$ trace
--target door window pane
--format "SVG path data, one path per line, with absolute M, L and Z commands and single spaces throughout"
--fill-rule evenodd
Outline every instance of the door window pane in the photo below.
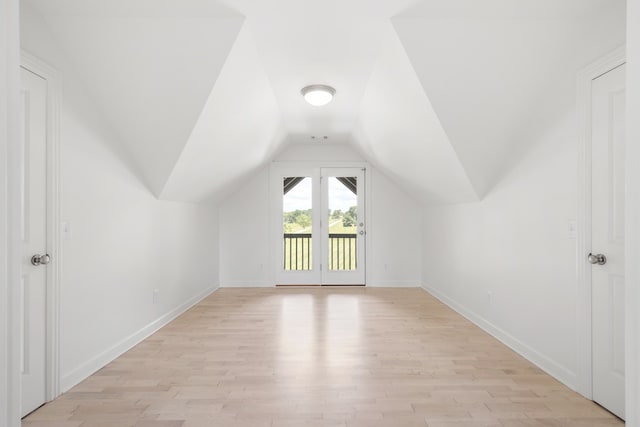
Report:
M 312 270 L 313 263 L 312 258 L 312 226 L 313 222 L 312 201 L 312 177 L 284 177 L 283 182 L 283 265 L 285 271 L 293 271 Z
M 329 209 L 327 221 L 329 233 L 328 255 L 329 265 L 329 270 L 336 271 L 349 271 L 357 269 L 357 214 L 358 210 L 357 189 L 357 177 L 328 177 L 328 203 Z

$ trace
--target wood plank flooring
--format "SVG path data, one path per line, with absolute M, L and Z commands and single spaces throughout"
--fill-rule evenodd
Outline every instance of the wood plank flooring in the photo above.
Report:
M 622 422 L 597 405 L 577 395 L 420 289 L 312 288 L 228 289 L 220 290 L 55 401 L 39 409 L 24 420 L 22 426 L 37 427 L 223 427 L 254 426 L 284 427 L 295 426 L 367 427 L 576 426 L 621 426 Z

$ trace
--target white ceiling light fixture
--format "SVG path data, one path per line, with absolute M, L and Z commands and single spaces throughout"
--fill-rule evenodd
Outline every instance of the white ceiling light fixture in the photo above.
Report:
M 300 91 L 306 101 L 310 104 L 314 106 L 323 106 L 331 102 L 336 91 L 333 87 L 326 85 L 311 85 L 305 87 Z

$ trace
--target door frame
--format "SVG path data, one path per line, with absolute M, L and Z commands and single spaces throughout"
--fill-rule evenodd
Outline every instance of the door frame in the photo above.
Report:
M 47 84 L 47 124 L 46 129 L 47 159 L 47 176 L 46 201 L 47 205 L 46 220 L 46 228 L 47 252 L 51 257 L 51 263 L 47 266 L 46 301 L 46 341 L 45 354 L 46 368 L 45 395 L 46 401 L 51 401 L 60 395 L 60 373 L 59 348 L 60 336 L 59 331 L 60 297 L 61 258 L 60 241 L 60 201 L 61 197 L 60 162 L 60 131 L 59 127 L 60 115 L 61 88 L 57 70 L 38 58 L 23 50 L 21 54 L 21 67 L 43 78 Z
M 20 385 L 18 346 L 20 342 L 19 331 L 15 326 L 19 320 L 17 309 L 19 297 L 14 285 L 19 281 L 19 274 L 21 253 L 18 234 L 15 232 L 19 213 L 19 174 L 16 159 L 19 148 L 19 137 L 20 133 L 19 116 L 20 76 L 19 69 L 20 61 L 19 0 L 7 0 L 0 2 L 0 25 L 3 29 L 0 33 L 0 91 L 3 95 L 0 99 L 0 314 L 0 347 L 7 350 L 0 352 L 0 427 L 19 427 Z
M 365 170 L 365 181 L 364 185 L 365 197 L 365 213 L 367 220 L 367 237 L 365 240 L 365 257 L 364 282 L 366 287 L 368 265 L 367 260 L 368 256 L 371 252 L 371 240 L 372 233 L 368 232 L 372 229 L 373 218 L 371 206 L 372 194 L 372 174 L 367 172 L 371 171 L 370 166 L 367 162 L 357 161 L 274 161 L 270 164 L 269 171 L 269 208 L 270 216 L 268 220 L 270 230 L 269 237 L 270 258 L 272 277 L 272 286 L 276 287 L 280 262 L 280 256 L 279 251 L 273 250 L 279 243 L 282 238 L 282 226 L 280 222 L 281 208 L 281 200 L 276 203 L 276 194 L 281 194 L 282 190 L 279 182 L 275 179 L 284 171 L 296 171 L 327 168 L 360 168 Z
M 576 305 L 577 349 L 576 390 L 585 397 L 589 399 L 593 399 L 592 364 L 592 287 L 591 264 L 587 263 L 586 259 L 592 248 L 591 185 L 591 176 L 592 166 L 591 149 L 592 145 L 591 136 L 592 123 L 591 110 L 592 89 L 591 85 L 593 80 L 626 63 L 625 46 L 621 46 L 578 72 L 577 81 L 578 146 L 578 191 L 576 251 L 577 297 Z

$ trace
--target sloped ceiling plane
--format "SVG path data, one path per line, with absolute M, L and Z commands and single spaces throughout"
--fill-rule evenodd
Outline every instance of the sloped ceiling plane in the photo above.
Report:
M 194 202 L 220 198 L 270 161 L 278 151 L 316 135 L 327 135 L 333 143 L 347 144 L 423 203 L 458 203 L 481 199 L 530 145 L 537 128 L 572 107 L 574 82 L 576 70 L 615 47 L 600 42 L 598 21 L 617 20 L 624 41 L 624 0 L 326 0 L 320 3 L 295 0 L 193 0 L 169 1 L 147 0 L 25 0 L 26 4 L 40 15 L 126 151 L 137 176 L 159 198 Z M 313 83 L 327 83 L 338 89 L 333 103 L 321 108 L 305 104 L 299 89 Z

